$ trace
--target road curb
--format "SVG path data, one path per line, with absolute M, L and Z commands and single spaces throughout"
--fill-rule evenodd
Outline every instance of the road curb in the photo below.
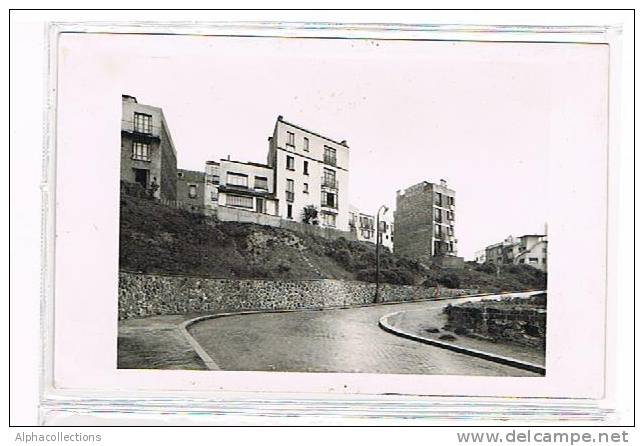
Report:
M 468 295 L 456 296 L 448 296 L 440 298 L 424 299 L 419 299 L 404 301 L 373 303 L 369 303 L 357 305 L 348 305 L 331 307 L 309 308 L 284 309 L 264 310 L 247 310 L 232 312 L 226 312 L 200 316 L 184 322 L 180 325 L 180 330 L 195 352 L 205 364 L 208 369 L 216 371 L 221 369 L 213 359 L 189 332 L 188 328 L 193 325 L 201 321 L 223 317 L 251 314 L 278 313 L 284 313 L 302 311 L 319 311 L 348 309 L 410 303 L 429 302 L 462 299 L 474 297 L 497 296 L 509 295 L 523 293 L 524 291 L 519 292 L 497 293 L 480 293 Z M 379 325 L 386 331 L 390 331 L 386 328 L 381 324 L 383 318 L 390 315 L 386 315 L 379 321 Z M 526 291 L 529 292 L 539 292 L 537 291 Z
M 462 347 L 457 345 L 440 341 L 433 339 L 420 336 L 400 329 L 389 323 L 388 319 L 399 314 L 404 313 L 404 311 L 399 311 L 382 316 L 379 320 L 379 325 L 383 330 L 395 335 L 430 345 L 475 357 L 529 371 L 544 375 L 546 374 L 546 368 L 540 365 L 524 361 L 479 350 Z
M 200 321 L 212 318 L 215 315 L 210 315 L 206 316 L 202 316 L 186 321 L 181 324 L 180 328 L 185 337 L 195 352 L 200 358 L 204 363 L 208 370 L 221 370 L 219 366 L 216 363 L 189 332 L 188 327 Z

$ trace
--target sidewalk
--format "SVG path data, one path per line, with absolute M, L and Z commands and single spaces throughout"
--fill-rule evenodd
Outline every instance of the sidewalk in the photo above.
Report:
M 488 341 L 455 334 L 442 328 L 447 322 L 447 316 L 443 314 L 442 308 L 433 308 L 435 309 L 410 310 L 389 314 L 383 318 L 392 328 L 398 331 L 431 341 L 435 341 L 465 349 L 469 349 L 487 353 L 491 355 L 505 357 L 542 366 L 545 366 L 545 352 L 517 345 Z M 454 339 L 439 339 L 445 335 L 451 335 Z M 439 332 L 432 332 L 437 328 Z
M 155 316 L 139 319 L 129 319 L 119 321 L 118 334 L 118 368 L 125 369 L 168 369 L 191 370 L 208 370 L 182 332 L 182 323 L 195 317 L 195 315 L 170 315 L 168 316 Z

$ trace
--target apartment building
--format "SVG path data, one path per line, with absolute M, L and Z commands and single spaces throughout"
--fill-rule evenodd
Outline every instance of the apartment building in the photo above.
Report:
M 529 234 L 518 237 L 509 236 L 504 241 L 485 247 L 485 261 L 500 265 L 505 264 L 527 264 L 543 271 L 547 271 L 547 235 L 539 234 Z
M 205 172 L 182 169 L 178 169 L 177 173 L 176 188 L 177 197 L 176 200 L 182 208 L 195 212 L 203 212 L 205 205 Z
M 487 250 L 483 249 L 475 252 L 475 257 L 474 261 L 477 263 L 482 264 L 486 262 L 486 251 Z
M 346 141 L 337 141 L 289 122 L 279 115 L 274 128 L 273 134 L 269 139 L 267 166 L 272 169 L 277 207 L 277 214 L 283 218 L 300 222 L 303 216 L 304 208 L 311 205 L 318 209 L 318 221 L 321 226 L 334 228 L 349 232 L 349 148 Z
M 445 180 L 440 180 L 438 184 L 425 181 L 401 191 L 397 191 L 395 221 L 396 236 L 394 242 L 394 251 L 398 254 L 424 261 L 431 262 L 439 258 L 457 258 L 457 240 L 455 236 L 455 191 L 449 188 Z
M 364 241 L 376 244 L 376 235 L 375 231 L 376 225 L 376 218 L 372 215 L 367 214 L 360 212 L 356 206 L 351 205 L 349 215 L 349 228 L 351 232 L 355 234 L 358 241 Z M 381 215 L 380 223 L 382 236 L 381 241 L 382 245 L 393 251 L 393 223 L 390 217 Z
M 275 194 L 275 174 L 274 169 L 265 164 L 235 161 L 228 159 L 223 159 L 219 161 L 218 172 L 219 177 L 218 194 L 218 205 L 226 207 L 235 208 L 258 213 L 272 215 L 278 215 L 278 206 Z
M 121 160 L 120 175 L 122 181 L 139 184 L 158 198 L 177 200 L 177 155 L 165 117 L 161 108 L 149 105 L 140 104 L 134 96 L 122 95 L 121 144 Z

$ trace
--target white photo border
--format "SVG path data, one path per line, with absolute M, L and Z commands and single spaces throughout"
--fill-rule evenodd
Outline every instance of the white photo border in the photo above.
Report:
M 41 387 L 43 423 L 58 422 L 69 407 L 90 412 L 98 408 L 137 410 L 170 409 L 176 413 L 208 412 L 245 410 L 259 415 L 318 413 L 341 416 L 357 411 L 367 420 L 383 417 L 406 417 L 415 412 L 420 417 L 447 418 L 456 410 L 467 410 L 481 420 L 515 416 L 519 420 L 528 405 L 543 419 L 561 419 L 562 410 L 571 410 L 571 420 L 610 419 L 611 412 L 603 373 L 591 387 L 575 387 L 580 383 L 559 381 L 554 385 L 543 383 L 557 374 L 549 367 L 546 378 L 507 378 L 399 375 L 282 373 L 278 372 L 216 372 L 115 370 L 96 374 L 86 370 L 78 371 L 97 381 L 86 379 L 77 386 L 56 375 L 57 367 L 74 358 L 58 355 L 53 347 L 60 330 L 78 330 L 78 326 L 64 324 L 66 315 L 54 313 L 64 299 L 83 298 L 58 287 L 62 276 L 72 274 L 58 255 L 72 255 L 57 250 L 57 195 L 60 188 L 59 164 L 60 146 L 58 74 L 58 42 L 62 33 L 100 33 L 133 34 L 164 33 L 181 35 L 291 37 L 333 37 L 379 39 L 508 41 L 606 44 L 610 46 L 610 79 L 619 79 L 619 29 L 610 27 L 506 27 L 447 25 L 374 25 L 319 23 L 138 23 L 54 23 L 49 26 L 47 113 L 47 131 L 45 139 L 43 193 L 43 280 L 42 321 L 43 361 Z M 615 111 L 618 107 L 616 85 L 610 84 L 609 150 L 612 154 L 617 148 Z M 553 260 L 560 256 L 560 261 L 550 263 L 555 267 L 564 263 L 564 257 L 553 242 Z M 548 339 L 548 357 L 551 357 L 553 326 L 549 314 Z M 604 304 L 611 305 L 611 290 L 599 289 Z M 457 381 L 462 393 L 455 391 L 456 387 L 436 381 Z M 493 382 L 505 390 L 496 393 L 489 390 Z M 507 380 L 522 380 L 522 384 L 512 385 Z M 606 260 L 607 250 L 600 250 L 600 256 Z M 213 384 L 212 373 L 216 373 L 218 382 Z M 113 269 L 115 259 L 107 259 Z M 105 346 L 105 351 L 113 351 L 113 346 Z M 608 199 L 602 204 L 608 210 Z M 427 393 L 426 388 L 439 389 Z M 597 241 L 605 246 L 606 239 Z M 600 281 L 606 283 L 605 275 Z

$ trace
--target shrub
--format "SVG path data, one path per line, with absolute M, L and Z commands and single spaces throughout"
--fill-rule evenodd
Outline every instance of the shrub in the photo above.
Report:
M 313 205 L 308 205 L 303 208 L 303 212 L 302 219 L 303 223 L 307 224 L 318 225 L 318 212 L 317 208 Z
M 448 288 L 461 288 L 461 280 L 458 274 L 452 273 L 448 273 L 441 275 L 437 281 L 440 285 L 442 285 Z

